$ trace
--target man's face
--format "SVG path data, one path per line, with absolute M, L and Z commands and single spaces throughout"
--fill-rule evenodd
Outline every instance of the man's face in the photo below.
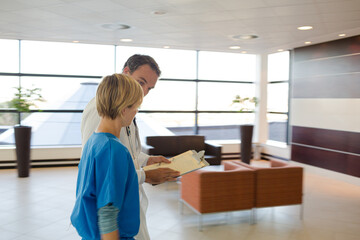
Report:
M 149 92 L 150 90 L 154 88 L 158 79 L 158 76 L 154 70 L 152 70 L 150 66 L 146 64 L 141 66 L 137 69 L 136 69 L 131 75 L 128 67 L 124 67 L 123 73 L 128 75 L 135 79 L 141 86 L 143 90 L 145 97 Z

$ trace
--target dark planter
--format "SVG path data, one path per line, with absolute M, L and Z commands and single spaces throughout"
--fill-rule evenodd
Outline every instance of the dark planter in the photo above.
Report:
M 251 156 L 252 143 L 253 127 L 255 126 L 251 125 L 240 125 L 241 143 L 241 161 L 245 163 L 250 164 Z
M 27 177 L 29 176 L 30 166 L 30 154 L 31 132 L 31 127 L 29 126 L 16 126 L 15 128 L 14 126 L 16 151 L 17 161 L 18 177 Z

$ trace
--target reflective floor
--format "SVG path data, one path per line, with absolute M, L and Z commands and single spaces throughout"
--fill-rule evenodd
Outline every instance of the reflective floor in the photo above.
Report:
M 304 217 L 302 221 L 299 214 L 300 210 L 299 206 L 292 206 L 257 209 L 257 224 L 253 225 L 249 224 L 250 211 L 244 211 L 205 215 L 202 220 L 204 225 L 202 233 L 198 231 L 198 216 L 185 206 L 183 215 L 179 214 L 178 191 L 178 183 L 163 184 L 156 186 L 145 184 L 150 203 L 148 211 L 148 225 L 152 240 L 158 240 L 197 239 L 201 240 L 210 239 L 246 239 L 272 239 L 276 240 L 289 239 L 344 240 L 359 239 L 360 233 L 360 187 L 355 178 L 355 184 L 305 170 L 304 207 Z M 41 168 L 31 169 L 31 176 L 27 178 L 17 178 L 16 170 L 0 170 L 0 240 L 14 240 L 80 239 L 75 230 L 70 224 L 69 217 L 74 201 L 75 184 L 77 171 L 77 167 L 65 167 L 63 168 Z

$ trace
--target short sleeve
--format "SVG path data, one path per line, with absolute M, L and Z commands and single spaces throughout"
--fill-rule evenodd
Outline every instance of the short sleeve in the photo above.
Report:
M 123 146 L 119 146 L 122 144 L 110 140 L 105 146 L 100 153 L 95 161 L 95 167 L 96 171 L 95 176 L 96 187 L 97 203 L 97 209 L 101 208 L 110 203 L 119 209 L 121 209 L 124 199 L 129 171 L 128 156 Z

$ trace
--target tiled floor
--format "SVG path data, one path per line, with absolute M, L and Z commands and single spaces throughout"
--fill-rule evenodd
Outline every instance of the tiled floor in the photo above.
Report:
M 309 172 L 305 170 L 304 220 L 299 219 L 299 206 L 294 206 L 259 209 L 257 224 L 251 226 L 248 222 L 250 211 L 243 211 L 226 214 L 213 214 L 204 216 L 204 224 L 203 233 L 197 230 L 198 217 L 186 207 L 183 215 L 179 215 L 178 204 L 178 185 L 174 183 L 164 184 L 154 187 L 146 184 L 146 189 L 150 202 L 148 213 L 148 225 L 152 239 L 157 240 L 197 239 L 202 240 L 209 239 L 234 240 L 243 239 L 247 240 L 254 239 L 281 240 L 285 239 L 344 240 L 360 239 L 360 186 Z M 0 170 L 0 240 L 20 240 L 79 239 L 74 228 L 70 226 L 69 217 L 74 201 L 74 194 L 77 168 L 72 167 L 64 168 L 40 168 L 32 169 L 30 178 L 17 178 L 16 170 Z

